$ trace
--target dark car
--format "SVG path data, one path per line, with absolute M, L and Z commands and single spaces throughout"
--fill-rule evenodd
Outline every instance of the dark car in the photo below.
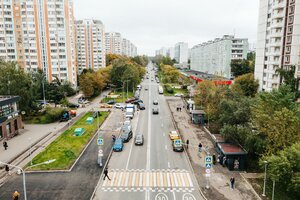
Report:
M 122 133 L 120 138 L 121 138 L 124 143 L 129 142 L 132 137 L 133 134 L 131 130 L 128 130 Z
M 138 133 L 135 137 L 135 145 L 143 145 L 144 141 L 144 139 L 143 135 L 139 134 Z
M 140 101 L 137 105 L 137 107 L 141 110 L 145 110 L 145 105 L 142 103 Z
M 153 114 L 159 114 L 159 109 L 157 108 L 153 108 L 152 111 Z
M 67 107 L 72 108 L 79 108 L 80 105 L 79 104 L 71 103 L 67 105 L 69 106 Z
M 135 101 L 136 100 L 138 99 L 134 98 L 131 98 L 129 99 L 128 99 L 124 102 L 127 103 L 131 103 Z
M 130 103 L 138 105 L 139 103 L 143 103 L 143 101 L 139 99 L 137 99 L 134 101 Z
M 107 103 L 107 104 L 112 105 L 116 103 L 116 101 L 114 100 L 109 100 Z
M 93 118 L 97 118 L 97 116 L 101 116 L 102 115 L 100 111 L 94 111 L 93 114 Z

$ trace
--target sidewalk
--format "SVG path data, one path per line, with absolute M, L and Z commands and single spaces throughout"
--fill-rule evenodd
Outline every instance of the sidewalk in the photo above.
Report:
M 210 152 L 211 156 L 214 152 L 217 156 L 217 154 L 214 149 L 214 146 L 206 132 L 204 131 L 198 126 L 191 124 L 191 120 L 189 115 L 184 108 L 181 112 L 177 112 L 176 109 L 177 105 L 184 105 L 182 100 L 178 98 L 169 98 L 168 103 L 174 118 L 175 122 L 184 141 L 189 140 L 189 147 L 187 151 L 190 160 L 200 187 L 207 199 L 222 200 L 226 199 L 231 200 L 241 200 L 260 199 L 249 184 L 240 174 L 239 172 L 230 171 L 226 168 L 218 164 L 214 165 L 211 171 L 211 175 L 208 181 L 210 189 L 205 188 L 207 184 L 207 179 L 205 175 L 205 170 L 204 159 L 206 154 L 204 149 Z M 236 182 L 234 191 L 230 189 L 230 181 L 229 181 L 232 176 L 235 177 Z M 200 155 L 198 152 L 198 144 L 201 142 L 203 146 L 203 150 Z
M 20 134 L 7 141 L 8 145 L 8 149 L 5 151 L 1 142 L 0 153 L 0 161 L 7 162 L 5 163 L 10 163 L 25 152 L 35 145 L 37 146 L 39 142 L 50 134 L 61 134 L 60 130 L 66 126 L 70 122 L 57 122 L 55 123 L 47 124 L 43 125 L 31 124 L 24 124 L 24 129 L 20 130 Z M 99 107 L 99 103 L 101 99 L 107 95 L 108 91 L 106 91 L 96 98 L 87 106 L 83 108 L 79 108 L 77 111 L 77 116 L 90 110 L 95 107 Z M 74 120 L 71 122 L 73 123 L 76 121 Z

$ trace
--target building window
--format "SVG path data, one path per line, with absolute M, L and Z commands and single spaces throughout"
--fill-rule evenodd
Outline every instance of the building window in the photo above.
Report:
M 2 126 L 0 126 L 0 139 L 4 137 L 3 136 Z
M 6 123 L 6 129 L 7 135 L 8 137 L 11 133 L 11 124 L 9 122 L 7 125 Z
M 267 69 L 267 65 L 264 65 L 264 69 Z
M 263 73 L 263 77 L 266 77 L 268 75 L 265 73 Z

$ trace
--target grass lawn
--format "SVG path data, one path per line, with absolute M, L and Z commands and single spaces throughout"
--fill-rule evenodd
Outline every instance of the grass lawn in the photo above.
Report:
M 282 188 L 279 182 L 276 182 L 275 185 L 275 190 L 274 199 L 277 200 L 293 200 L 298 198 L 296 197 L 290 196 L 293 195 L 289 193 Z M 259 195 L 263 193 L 263 189 L 264 179 L 262 178 L 258 179 L 248 179 L 254 189 Z M 272 199 L 272 192 L 273 182 L 269 179 L 267 179 L 266 186 L 266 197 L 262 197 L 262 200 Z
M 127 99 L 127 91 L 124 91 L 124 100 L 123 97 L 122 92 L 116 92 L 112 94 L 116 95 L 120 95 L 120 97 L 116 98 L 109 98 L 107 97 L 102 99 L 101 103 L 106 103 L 110 100 L 114 100 L 118 103 L 121 103 L 126 101 Z M 134 96 L 133 92 L 128 91 L 128 98 L 130 98 L 134 97 Z
M 72 126 L 64 132 L 44 150 L 39 154 L 33 158 L 33 164 L 41 163 L 51 159 L 56 159 L 56 161 L 47 165 L 40 165 L 29 169 L 34 170 L 64 170 L 69 169 L 85 147 L 90 140 L 93 136 L 97 128 L 97 124 L 98 118 L 94 119 L 94 121 L 91 125 L 86 124 L 86 120 L 88 117 L 92 117 L 92 113 L 88 112 Z M 85 128 L 85 133 L 81 136 L 73 136 L 74 130 L 77 128 Z M 102 124 L 105 120 L 109 113 L 110 112 L 101 112 L 102 115 L 99 118 L 99 124 Z M 27 166 L 31 165 L 29 163 Z

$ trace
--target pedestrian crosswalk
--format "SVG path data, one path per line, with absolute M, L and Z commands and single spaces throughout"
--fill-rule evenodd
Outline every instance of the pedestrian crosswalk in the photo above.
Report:
M 104 179 L 102 186 L 102 190 L 107 191 L 133 191 L 133 192 L 149 190 L 150 191 L 159 191 L 157 192 L 166 191 L 191 192 L 195 189 L 189 172 L 185 170 L 173 170 L 167 169 L 165 170 L 110 170 L 108 175 L 112 180 Z

